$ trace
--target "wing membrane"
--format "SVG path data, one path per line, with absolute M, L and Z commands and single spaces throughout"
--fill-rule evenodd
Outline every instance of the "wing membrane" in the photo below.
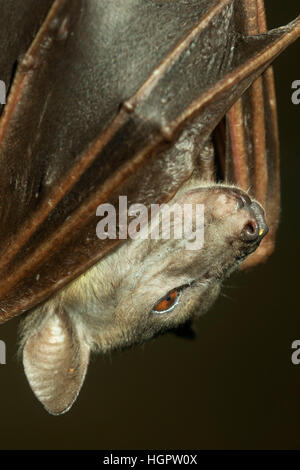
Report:
M 89 0 L 74 2 L 56 0 L 17 71 L 8 102 L 0 122 L 0 171 L 4 173 L 1 198 L 0 320 L 4 321 L 35 306 L 83 272 L 118 244 L 119 240 L 98 240 L 96 236 L 96 207 L 103 202 L 117 203 L 118 195 L 128 195 L 128 203 L 161 203 L 171 198 L 178 188 L 193 172 L 199 155 L 217 124 L 236 101 L 263 72 L 277 55 L 300 35 L 300 19 L 287 26 L 255 37 L 239 30 L 239 18 L 244 18 L 244 11 L 235 6 L 240 3 L 227 0 L 196 2 L 162 2 L 135 0 L 100 2 Z M 272 103 L 270 86 L 259 86 L 269 107 Z M 126 48 L 116 41 L 116 27 L 123 31 Z M 189 138 L 190 148 L 183 152 L 181 142 Z M 167 44 L 162 39 L 169 29 L 173 31 Z M 265 131 L 273 135 L 275 120 Z M 233 142 L 231 137 L 226 152 L 226 162 Z M 150 44 L 149 60 L 144 58 Z M 227 178 L 232 177 L 227 163 Z M 133 21 L 138 11 L 140 21 Z M 190 135 L 197 125 L 197 135 Z M 169 22 L 162 21 L 167 13 Z

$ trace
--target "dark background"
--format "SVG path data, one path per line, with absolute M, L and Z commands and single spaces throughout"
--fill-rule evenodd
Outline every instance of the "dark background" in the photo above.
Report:
M 0 366 L 1 387 L 0 418 L 0 449 L 119 449 L 193 449 L 264 449 L 300 449 L 300 367 L 291 363 L 291 343 L 300 337 L 300 324 L 298 275 L 299 271 L 299 193 L 300 107 L 291 103 L 291 83 L 300 77 L 300 41 L 298 40 L 274 64 L 277 90 L 281 144 L 282 190 L 282 218 L 276 251 L 267 264 L 248 273 L 233 276 L 223 290 L 223 295 L 210 312 L 199 321 L 196 341 L 188 341 L 169 334 L 134 349 L 104 357 L 93 356 L 86 382 L 76 403 L 69 413 L 60 417 L 54 417 L 47 414 L 31 392 L 16 354 L 18 319 L 13 320 L 0 327 L 0 338 L 7 343 L 7 364 Z M 286 23 L 299 14 L 299 0 L 275 1 L 266 1 L 269 27 L 275 27 Z

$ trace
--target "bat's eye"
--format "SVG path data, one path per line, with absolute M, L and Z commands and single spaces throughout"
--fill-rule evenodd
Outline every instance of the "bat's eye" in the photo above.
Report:
M 152 311 L 155 313 L 165 313 L 171 310 L 178 304 L 180 297 L 181 294 L 180 289 L 176 288 L 172 290 L 168 293 L 168 294 L 158 301 L 158 303 L 154 306 Z

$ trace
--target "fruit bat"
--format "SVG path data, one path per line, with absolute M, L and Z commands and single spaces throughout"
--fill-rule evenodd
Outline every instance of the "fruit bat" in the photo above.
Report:
M 34 393 L 51 414 L 62 414 L 71 408 L 84 381 L 91 351 L 104 352 L 142 342 L 162 332 L 186 325 L 207 311 L 218 295 L 223 281 L 235 269 L 249 267 L 265 260 L 272 251 L 279 218 L 279 149 L 272 61 L 300 35 L 300 17 L 284 27 L 267 31 L 263 0 L 66 0 L 1 0 L 0 37 L 0 78 L 7 87 L 7 102 L 1 106 L 0 135 L 0 322 L 23 314 L 20 343 L 25 373 Z M 198 250 L 186 250 L 183 239 L 148 239 L 119 236 L 124 228 L 120 223 L 116 225 L 116 237 L 99 239 L 96 232 L 98 222 L 97 209 L 101 204 L 110 204 L 118 210 L 118 200 L 125 194 L 129 204 L 158 205 L 160 209 L 154 218 L 158 227 L 162 204 L 183 208 L 187 204 L 204 206 L 204 246 Z

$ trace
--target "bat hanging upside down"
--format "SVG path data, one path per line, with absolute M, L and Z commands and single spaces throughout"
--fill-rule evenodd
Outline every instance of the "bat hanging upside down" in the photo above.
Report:
M 11 84 L 0 122 L 0 322 L 22 314 L 20 347 L 26 376 L 36 396 L 51 414 L 62 414 L 71 408 L 82 386 L 92 351 L 105 352 L 145 341 L 160 333 L 192 321 L 207 311 L 219 294 L 223 282 L 235 269 L 249 267 L 265 260 L 272 253 L 279 216 L 279 155 L 275 92 L 271 62 L 300 35 L 300 17 L 286 26 L 267 32 L 263 0 L 112 0 L 105 2 L 94 0 L 27 0 L 22 3 L 12 0 L 1 5 L 0 43 L 5 53 L 0 56 L 0 79 Z M 130 205 L 138 204 L 148 208 L 154 203 L 162 208 L 153 219 L 159 228 L 163 204 L 183 209 L 187 204 L 204 206 L 204 243 L 202 248 L 189 250 L 183 237 L 97 238 L 97 207 L 109 203 L 118 211 L 118 200 L 124 194 Z M 10 11 L 15 7 L 14 24 Z M 14 25 L 22 25 L 15 35 Z
M 218 296 L 223 280 L 251 253 L 256 250 L 268 230 L 261 206 L 240 189 L 225 185 L 203 185 L 196 179 L 170 201 L 171 208 L 173 202 L 180 205 L 192 203 L 205 204 L 204 247 L 198 250 L 187 250 L 184 239 L 139 239 L 129 241 L 94 266 L 26 317 L 22 326 L 23 337 L 22 341 L 23 361 L 26 375 L 35 394 L 50 412 L 59 413 L 68 409 L 76 398 L 86 374 L 91 350 L 105 352 L 145 341 L 161 332 L 178 326 L 205 313 Z

